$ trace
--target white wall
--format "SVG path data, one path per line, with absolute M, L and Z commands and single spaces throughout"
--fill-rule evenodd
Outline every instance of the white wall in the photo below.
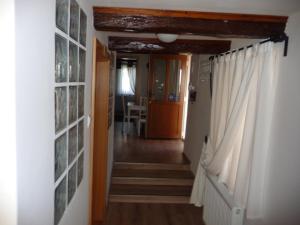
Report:
M 42 224 L 49 225 L 53 225 L 54 205 L 54 116 L 54 56 L 55 0 L 49 1 L 30 0 L 28 1 L 16 0 L 16 56 L 17 106 L 17 148 L 18 170 L 18 224 L 23 225 L 37 225 Z
M 284 224 L 299 224 L 300 214 L 300 161 L 300 87 L 300 66 L 299 62 L 300 56 L 300 12 L 290 16 L 287 27 L 286 32 L 290 38 L 288 56 L 282 59 L 281 70 L 278 83 L 275 106 L 273 121 L 273 127 L 271 137 L 270 156 L 268 166 L 269 170 L 267 178 L 265 206 L 267 215 L 270 219 L 280 224 L 280 219 L 284 219 Z M 286 220 L 285 216 L 293 220 Z
M 0 224 L 11 225 L 17 225 L 17 190 L 16 155 L 16 116 L 15 93 L 15 18 L 14 20 L 15 14 L 14 9 L 15 5 L 14 1 L 8 0 L 2 0 L 0 3 L 0 50 L 0 66 L 1 70 L 0 74 L 2 85 L 0 89 L 0 100 L 1 104 L 0 117 L 0 135 L 1 139 L 0 158 Z
M 210 89 L 209 74 L 205 73 L 205 71 L 200 68 L 200 62 L 208 62 L 208 56 L 202 55 L 193 55 L 191 61 L 190 84 L 194 86 L 197 92 L 196 101 L 192 103 L 190 101 L 188 107 L 187 121 L 185 143 L 184 152 L 191 162 L 191 168 L 194 174 L 196 172 L 199 158 L 200 158 L 201 151 L 205 136 L 208 135 L 209 130 L 210 114 L 210 101 L 211 103 L 210 94 Z
M 262 40 L 260 39 L 241 39 L 237 38 L 235 39 L 231 39 L 231 50 L 238 49 L 244 47 L 245 47 L 252 44 L 258 43 Z
M 18 174 L 18 225 L 53 225 L 54 221 L 54 105 L 54 53 L 55 45 L 54 41 L 55 27 L 55 0 L 16 0 L 16 75 L 17 91 L 16 95 L 17 109 L 17 156 L 18 166 L 17 170 Z M 85 126 L 85 150 L 84 175 L 83 180 L 75 194 L 60 223 L 62 225 L 86 225 L 88 220 L 89 155 L 90 137 L 89 129 Z M 85 108 L 85 115 L 90 114 L 91 98 L 92 51 L 92 39 L 94 32 L 92 18 L 92 8 L 88 1 L 82 0 L 77 1 L 87 14 L 88 19 L 87 36 L 87 50 Z M 105 34 L 102 41 L 106 44 Z

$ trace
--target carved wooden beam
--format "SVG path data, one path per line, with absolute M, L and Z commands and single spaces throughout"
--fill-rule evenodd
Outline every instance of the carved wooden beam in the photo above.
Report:
M 174 42 L 170 43 L 165 43 L 161 42 L 157 39 L 151 38 L 145 38 L 123 37 L 109 37 L 109 48 L 111 51 L 115 51 L 124 53 L 128 53 L 155 54 L 155 53 L 160 54 L 174 54 L 183 53 L 206 54 L 216 54 L 228 51 L 230 49 L 231 41 L 211 40 L 187 40 L 179 39 Z
M 218 37 L 245 38 L 267 38 L 265 37 L 275 36 L 284 32 L 288 17 L 280 16 L 242 14 L 220 13 L 202 12 L 184 11 L 166 10 L 144 9 L 126 8 L 104 7 L 94 7 L 94 25 L 97 30 L 102 31 L 130 32 L 143 33 L 163 33 L 186 34 L 202 35 Z

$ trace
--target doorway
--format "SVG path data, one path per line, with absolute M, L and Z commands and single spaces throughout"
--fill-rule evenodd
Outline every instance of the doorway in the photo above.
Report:
M 115 127 L 114 146 L 115 162 L 154 163 L 182 163 L 187 161 L 183 153 L 184 143 L 182 139 L 184 137 L 183 132 L 185 124 L 185 118 L 184 113 L 187 103 L 187 86 L 189 74 L 189 66 L 190 60 L 188 55 L 133 54 L 118 53 L 117 56 L 116 86 Z M 128 68 L 134 68 L 134 85 L 131 86 L 131 95 L 123 91 L 128 85 L 123 84 L 120 82 L 126 79 L 120 79 L 129 75 Z M 143 123 L 139 124 L 140 115 L 145 115 Z M 147 99 L 145 105 L 143 105 L 143 99 Z M 120 119 L 118 114 L 123 115 Z
M 189 202 L 191 187 L 193 180 L 193 175 L 190 170 L 189 162 L 183 153 L 184 145 L 181 129 L 182 127 L 185 91 L 187 88 L 188 67 L 187 62 L 188 56 L 184 55 L 173 55 L 125 54 L 123 53 L 116 56 L 123 61 L 117 69 L 117 80 L 121 81 L 126 79 L 119 79 L 125 76 L 129 76 L 128 68 L 132 67 L 136 68 L 135 80 L 135 87 L 132 92 L 134 96 L 129 95 L 121 91 L 123 86 L 117 82 L 116 95 L 128 100 L 119 106 L 123 106 L 123 116 L 124 120 L 118 121 L 116 116 L 114 143 L 114 164 L 112 174 L 112 179 L 109 197 L 110 206 L 113 203 L 148 203 L 185 204 Z M 144 123 L 140 132 L 139 119 L 142 112 L 146 117 L 146 122 Z M 146 99 L 146 106 L 142 105 L 144 99 Z M 135 59 L 132 66 L 132 59 Z M 116 100 L 116 110 L 118 103 Z
M 107 166 L 108 144 L 109 111 L 110 78 L 110 55 L 104 46 L 95 38 L 93 44 L 93 69 L 92 92 L 92 104 L 91 127 L 91 150 L 90 161 L 91 165 L 90 174 L 90 224 L 93 225 L 101 224 L 103 222 L 106 210 L 107 180 Z

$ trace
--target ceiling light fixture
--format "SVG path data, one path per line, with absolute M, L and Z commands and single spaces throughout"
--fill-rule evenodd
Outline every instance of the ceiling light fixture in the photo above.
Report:
M 173 42 L 178 38 L 178 34 L 169 34 L 163 33 L 160 33 L 156 34 L 156 35 L 161 42 L 169 43 Z

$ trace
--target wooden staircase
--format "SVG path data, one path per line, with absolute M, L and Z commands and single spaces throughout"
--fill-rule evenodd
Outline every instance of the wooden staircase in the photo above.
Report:
M 152 163 L 138 163 L 116 162 L 113 167 L 111 188 L 109 198 L 109 202 L 119 202 L 142 203 L 179 203 L 184 204 L 189 203 L 189 200 L 194 178 L 193 174 L 191 173 L 189 164 L 174 164 Z

